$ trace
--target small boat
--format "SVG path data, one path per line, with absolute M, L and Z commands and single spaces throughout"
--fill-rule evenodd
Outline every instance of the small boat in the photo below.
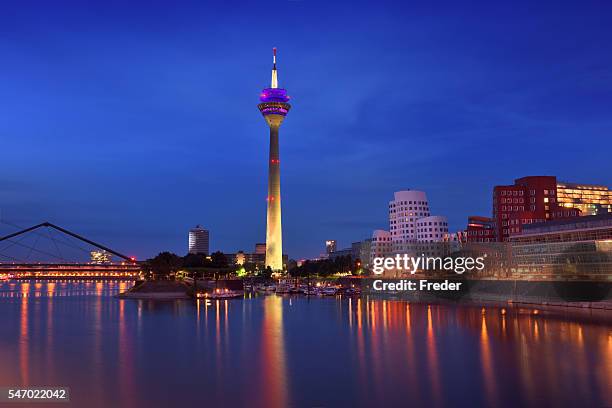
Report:
M 350 287 L 352 288 L 346 288 L 343 292 L 344 295 L 349 296 L 358 296 L 361 294 L 361 290 L 362 289 Z
M 318 293 L 318 288 L 317 288 L 313 286 L 310 287 L 306 285 L 300 285 L 299 290 L 299 292 L 304 294 L 307 295 L 317 295 Z
M 202 293 L 198 293 L 197 296 L 198 298 L 213 299 L 227 299 L 243 297 L 245 292 L 232 290 L 225 288 L 227 289 L 216 289 L 212 292 Z
M 279 284 L 276 288 L 275 292 L 278 294 L 287 294 L 291 293 L 292 288 L 290 285 L 284 284 Z
M 323 296 L 334 296 L 336 295 L 338 291 L 337 288 L 333 287 L 326 287 L 321 289 L 320 290 L 320 295 Z
M 261 286 L 257 286 L 256 290 L 259 292 L 270 293 L 274 292 L 276 289 L 277 288 L 273 285 L 259 285 Z

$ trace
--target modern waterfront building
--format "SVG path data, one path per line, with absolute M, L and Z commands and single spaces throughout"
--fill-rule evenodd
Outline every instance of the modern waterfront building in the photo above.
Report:
M 446 233 L 444 236 L 443 242 L 449 242 L 461 244 L 464 244 L 468 242 L 467 235 L 466 231 L 456 231 L 458 232 L 450 233 Z
M 533 224 L 525 226 L 521 232 L 510 235 L 510 243 L 524 243 L 561 242 L 602 241 L 612 241 L 612 214 L 606 213 L 592 216 L 578 217 L 542 223 Z
M 392 251 L 395 253 L 405 253 L 410 252 L 413 248 L 413 243 L 443 242 L 444 234 L 448 232 L 448 222 L 446 217 L 438 216 L 431 216 L 429 203 L 425 192 L 414 190 L 399 191 L 394 193 L 394 199 L 389 202 L 389 229 L 392 240 Z
M 200 254 L 209 255 L 209 231 L 203 228 L 199 225 L 189 231 L 188 240 L 188 253 L 193 254 Z
M 612 274 L 612 213 L 604 214 L 551 221 L 528 225 L 523 228 L 521 232 L 512 234 L 510 240 L 512 255 L 511 276 L 539 280 L 593 280 L 610 281 Z
M 430 216 L 426 217 L 420 218 L 416 220 L 416 242 L 443 242 L 446 234 L 448 234 L 448 222 L 446 217 L 442 216 Z
M 426 194 L 423 191 L 409 190 L 399 191 L 394 193 L 394 199 L 390 201 L 388 206 L 389 216 L 389 230 L 393 244 L 393 250 L 401 250 L 403 246 L 402 244 L 416 242 L 417 234 L 416 221 L 421 218 L 430 216 L 429 205 Z
M 580 211 L 575 208 L 570 208 L 559 205 L 557 198 L 557 182 L 555 176 L 530 176 L 516 179 L 513 185 L 495 186 L 493 192 L 493 215 L 496 241 L 504 242 L 509 240 L 510 234 L 519 233 L 523 227 L 528 224 L 578 216 Z
M 422 191 L 412 190 L 403 190 L 394 193 L 394 198 L 388 203 L 389 225 L 389 231 L 379 230 L 374 231 L 371 240 L 367 245 L 370 249 L 369 259 L 362 258 L 364 264 L 369 265 L 373 263 L 373 258 L 391 256 L 397 254 L 436 254 L 440 253 L 441 246 L 434 244 L 445 242 L 445 237 L 448 233 L 448 222 L 445 216 L 431 216 L 429 204 L 426 193 Z
M 579 216 L 586 216 L 599 214 L 612 213 L 612 193 L 607 186 L 562 182 L 558 182 L 555 176 L 530 176 L 516 179 L 513 185 L 495 186 L 493 190 L 493 216 L 490 223 L 488 217 L 469 216 L 467 229 L 469 242 L 508 242 L 510 236 L 519 234 L 525 225 Z
M 580 216 L 585 216 L 601 214 L 612 213 L 612 191 L 607 186 L 561 182 L 557 182 L 557 198 L 559 205 L 565 208 L 575 208 L 580 210 Z
M 385 257 L 390 256 L 393 252 L 392 236 L 389 231 L 381 230 L 375 230 L 372 235 L 370 247 L 370 265 L 373 261 L 372 260 L 377 257 Z
M 466 238 L 467 242 L 496 242 L 495 235 L 494 221 L 491 217 L 474 216 L 468 216 L 468 223 L 466 231 Z

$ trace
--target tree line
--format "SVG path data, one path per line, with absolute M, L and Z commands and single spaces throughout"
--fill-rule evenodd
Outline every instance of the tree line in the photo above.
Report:
M 200 278 L 207 277 L 213 277 L 218 278 L 222 276 L 227 277 L 234 274 L 238 276 L 250 274 L 269 278 L 272 274 L 271 268 L 260 269 L 259 266 L 253 263 L 247 263 L 239 266 L 237 271 L 234 265 L 230 263 L 226 256 L 222 252 L 218 251 L 213 253 L 208 257 L 201 254 L 188 254 L 182 257 L 170 252 L 166 251 L 160 253 L 156 256 L 144 262 L 143 268 L 148 278 L 161 279 L 168 279 L 176 274 L 179 270 L 186 270 L 192 274 Z
M 324 277 L 333 275 L 337 273 L 348 273 L 350 272 L 354 274 L 361 270 L 361 263 L 359 259 L 353 260 L 350 254 L 345 256 L 339 256 L 332 259 L 325 259 L 312 261 L 308 260 L 304 262 L 300 266 L 296 266 L 289 270 L 289 274 L 296 277 L 315 276 L 320 276 Z

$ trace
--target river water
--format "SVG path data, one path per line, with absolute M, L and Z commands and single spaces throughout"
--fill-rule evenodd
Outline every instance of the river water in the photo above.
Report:
M 409 303 L 400 300 L 255 296 L 229 301 L 159 301 L 117 300 L 113 295 L 128 288 L 131 283 L 111 281 L 9 282 L 0 282 L 0 386 L 69 386 L 71 405 L 77 407 L 225 407 L 466 406 L 576 406 L 587 407 L 612 406 L 612 320 L 612 316 L 574 317 L 519 308 L 481 307 L 452 304 L 436 305 Z

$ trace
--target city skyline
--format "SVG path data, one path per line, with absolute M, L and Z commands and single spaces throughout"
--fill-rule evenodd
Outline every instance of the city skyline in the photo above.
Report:
M 220 4 L 205 6 L 186 3 L 170 12 L 156 5 L 127 6 L 109 5 L 105 13 L 45 5 L 29 10 L 9 6 L 1 19 L 7 35 L 0 48 L 6 62 L 2 69 L 4 101 L 0 129 L 5 155 L 0 183 L 0 216 L 26 227 L 49 219 L 144 259 L 166 249 L 183 254 L 186 230 L 199 223 L 211 231 L 211 250 L 234 252 L 264 240 L 266 149 L 262 147 L 261 117 L 253 106 L 269 72 L 269 48 L 277 46 L 283 51 L 283 85 L 292 90 L 298 105 L 282 137 L 285 252 L 293 258 L 318 256 L 324 249 L 322 243 L 332 236 L 342 248 L 386 226 L 388 196 L 395 191 L 410 189 L 426 191 L 434 213 L 448 217 L 450 232 L 465 228 L 468 215 L 491 215 L 491 188 L 528 175 L 556 175 L 559 181 L 612 185 L 609 157 L 611 127 L 607 108 L 612 100 L 611 56 L 600 52 L 612 36 L 604 17 L 611 6 L 597 3 L 557 7 L 553 15 L 546 7 L 531 4 L 525 9 L 484 4 L 467 16 L 460 6 L 449 4 L 444 11 L 387 3 L 377 7 L 354 4 L 350 15 L 341 13 L 344 5 L 289 2 L 278 5 L 283 35 L 264 41 L 266 13 L 246 4 L 242 12 Z M 230 22 L 242 24 L 253 36 L 235 36 Z M 130 18 L 139 13 L 138 25 Z

